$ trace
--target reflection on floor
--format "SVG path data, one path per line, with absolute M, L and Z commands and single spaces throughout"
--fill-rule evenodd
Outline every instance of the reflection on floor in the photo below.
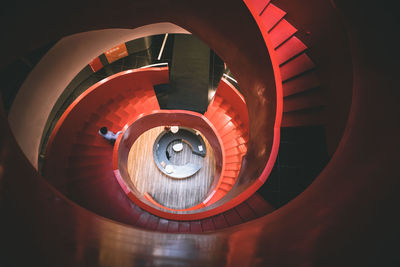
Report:
M 214 178 L 215 168 L 215 161 L 212 148 L 203 135 L 202 137 L 206 144 L 207 154 L 205 158 L 192 154 L 190 146 L 183 142 L 183 150 L 177 153 L 173 151 L 172 147 L 177 141 L 173 142 L 167 149 L 170 156 L 170 161 L 177 165 L 182 165 L 188 162 L 199 163 L 203 166 L 196 174 L 186 179 L 177 180 L 169 177 L 162 173 L 157 167 L 153 159 L 153 145 L 157 137 L 164 129 L 164 127 L 156 127 L 145 132 L 138 138 L 132 147 L 128 159 L 128 171 L 131 177 L 132 182 L 140 193 L 148 193 L 159 203 L 167 207 L 178 209 L 187 208 L 195 205 L 201 202 L 204 198 L 209 190 Z

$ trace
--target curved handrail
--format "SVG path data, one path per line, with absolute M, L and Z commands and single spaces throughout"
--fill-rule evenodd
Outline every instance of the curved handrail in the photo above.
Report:
M 78 130 L 77 125 L 83 125 L 88 118 L 92 111 L 90 107 L 99 105 L 106 102 L 115 95 L 115 90 L 110 90 L 115 87 L 121 88 L 144 87 L 140 90 L 147 90 L 151 88 L 151 83 L 159 84 L 168 82 L 168 67 L 152 68 L 128 70 L 115 74 L 104 79 L 92 86 L 78 97 L 74 101 L 66 110 L 58 121 L 51 134 L 46 149 L 45 158 L 43 164 L 43 175 L 47 177 L 52 184 L 58 184 L 59 180 L 63 178 L 63 174 L 58 171 L 65 168 L 64 164 L 67 160 L 67 152 L 71 148 L 67 147 L 73 143 Z
M 198 213 L 193 214 L 191 213 L 178 214 L 166 212 L 168 211 L 185 212 L 198 210 L 200 208 L 204 207 L 209 198 L 207 196 L 205 200 L 194 206 L 186 209 L 174 209 L 168 208 L 158 203 L 148 194 L 140 195 L 135 188 L 129 187 L 129 182 L 125 179 L 129 179 L 129 174 L 126 167 L 129 152 L 131 147 L 138 137 L 144 132 L 154 127 L 168 125 L 174 125 L 193 128 L 201 132 L 206 138 L 214 150 L 214 154 L 216 162 L 216 169 L 215 173 L 214 184 L 217 184 L 224 167 L 223 161 L 224 153 L 222 142 L 215 129 L 209 121 L 202 115 L 196 112 L 180 110 L 157 110 L 150 113 L 144 113 L 136 117 L 131 118 L 131 122 L 126 124 L 123 134 L 119 135 L 115 143 L 113 151 L 113 168 L 116 179 L 123 189 L 125 193 L 135 204 L 151 213 L 161 217 L 171 219 L 191 220 L 208 217 Z M 210 191 L 214 191 L 214 186 L 212 186 Z M 164 209 L 164 211 L 159 209 L 160 208 Z
M 214 108 L 214 102 L 217 97 L 224 100 L 228 102 L 231 108 L 234 109 L 235 113 L 239 118 L 239 121 L 244 124 L 241 128 L 245 130 L 246 134 L 249 134 L 249 122 L 247 106 L 244 98 L 238 90 L 225 78 L 221 78 L 221 80 L 210 104 L 205 114 L 206 117 L 210 116 L 210 120 L 212 115 L 213 114 L 209 115 L 210 109 Z M 219 194 L 220 195 L 216 194 L 220 187 L 223 182 L 223 179 L 220 179 L 217 185 L 213 191 L 209 195 L 204 202 L 205 206 L 209 206 L 216 202 L 225 196 L 228 192 L 223 195 Z M 224 159 L 224 166 L 226 161 Z M 235 185 L 236 183 L 236 177 L 235 178 Z M 224 173 L 222 171 L 222 176 Z

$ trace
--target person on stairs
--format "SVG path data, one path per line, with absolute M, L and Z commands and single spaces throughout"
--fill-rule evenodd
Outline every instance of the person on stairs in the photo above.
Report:
M 99 134 L 105 138 L 105 139 L 109 141 L 113 144 L 114 144 L 119 135 L 123 132 L 122 131 L 118 131 L 118 132 L 114 134 L 113 132 L 108 130 L 107 127 L 101 127 L 99 131 Z

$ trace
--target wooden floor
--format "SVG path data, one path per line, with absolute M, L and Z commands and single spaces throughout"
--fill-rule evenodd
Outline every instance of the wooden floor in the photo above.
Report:
M 170 161 L 176 165 L 183 165 L 189 162 L 201 164 L 203 167 L 194 175 L 185 179 L 173 179 L 162 173 L 157 167 L 153 159 L 153 146 L 155 141 L 158 136 L 164 129 L 164 127 L 157 127 L 147 131 L 141 135 L 131 148 L 128 159 L 128 171 L 131 177 L 132 182 L 138 191 L 142 193 L 148 193 L 159 203 L 170 208 L 181 209 L 191 207 L 201 202 L 205 197 L 210 188 L 214 178 L 215 168 L 215 161 L 214 154 L 210 145 L 202 135 L 202 137 L 206 144 L 207 154 L 205 158 L 193 154 L 189 145 L 183 142 L 184 147 L 181 152 L 175 153 L 171 146 L 179 141 L 172 142 L 167 149 L 171 157 Z

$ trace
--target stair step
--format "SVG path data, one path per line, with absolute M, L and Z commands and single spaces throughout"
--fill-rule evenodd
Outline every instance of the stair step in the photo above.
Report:
M 120 92 L 122 96 L 126 99 L 130 99 L 134 97 L 135 97 L 135 90 L 130 88 L 125 88 L 127 89 L 123 90 Z
M 129 114 L 130 117 L 132 117 L 136 115 L 138 113 L 137 108 L 136 108 L 131 104 L 133 103 L 129 103 L 126 107 L 125 105 L 124 111 Z
M 316 108 L 305 110 L 296 111 L 292 112 L 288 112 L 283 116 L 282 121 L 281 127 L 296 127 L 301 126 L 320 125 L 324 125 L 325 123 L 324 108 L 322 107 L 317 107 L 319 108 Z
M 242 154 L 239 149 L 235 148 L 231 148 L 233 149 L 229 149 L 228 151 L 225 151 L 225 155 L 226 157 L 237 156 L 242 156 Z
M 107 107 L 109 112 L 107 116 L 111 114 L 115 114 L 115 111 L 120 107 L 120 103 L 116 101 L 117 102 L 115 102 Z
M 284 97 L 298 93 L 311 89 L 317 88 L 320 84 L 318 78 L 315 73 L 314 71 L 310 72 L 309 72 L 290 80 L 283 83 L 283 95 Z
M 87 162 L 92 163 L 90 162 L 96 163 L 94 162 L 99 162 L 104 161 L 102 160 L 108 161 L 113 158 L 111 153 L 107 153 L 102 155 L 93 154 L 95 155 L 82 155 L 74 153 L 69 156 L 68 159 L 70 163 L 79 162 Z
M 125 122 L 126 124 L 126 122 L 129 118 L 130 117 L 129 113 L 128 113 L 122 108 L 121 108 L 117 110 L 116 113 L 116 114 L 123 119 L 121 121 Z
M 223 179 L 223 183 L 225 183 L 231 186 L 232 187 L 236 182 L 236 178 L 235 178 L 224 176 Z
M 140 227 L 142 228 L 146 228 L 148 220 L 149 220 L 150 216 L 151 215 L 147 212 L 143 211 L 138 220 L 137 220 L 135 225 Z
M 67 175 L 69 179 L 67 180 L 71 181 L 79 179 L 83 179 L 89 177 L 95 177 L 106 176 L 110 175 L 113 176 L 112 166 L 112 162 L 108 163 L 110 164 L 104 164 L 97 167 L 90 166 L 86 166 L 70 168 L 67 169 Z
M 321 89 L 315 89 L 313 90 L 309 90 L 305 92 L 300 94 L 294 95 L 284 98 L 284 112 L 292 112 L 298 110 L 308 109 L 316 107 L 325 106 L 326 102 L 325 97 Z
M 269 4 L 270 0 L 249 0 L 248 2 L 250 7 L 251 6 L 254 7 L 257 13 L 257 15 L 261 14 L 268 4 Z
M 91 133 L 90 134 L 86 131 L 84 132 L 79 132 L 76 137 L 76 143 L 84 143 L 90 145 L 101 146 L 105 146 L 109 145 L 109 142 L 102 137 L 98 132 L 99 131 L 94 131 Z
M 244 222 L 252 220 L 256 218 L 257 218 L 257 216 L 255 212 L 244 202 L 234 208 L 238 213 L 240 217 L 241 217 Z
M 167 231 L 171 233 L 177 233 L 179 230 L 179 222 L 175 221 L 171 221 L 171 219 L 168 224 L 168 228 Z
M 239 146 L 240 144 L 236 139 L 232 139 L 228 141 L 223 140 L 224 148 L 226 150 L 230 149 L 231 148 Z
M 188 222 L 179 222 L 179 232 L 182 233 L 189 233 L 190 231 L 190 223 Z
M 224 145 L 224 146 L 228 146 L 230 144 L 234 144 L 234 143 L 238 145 L 245 144 L 247 144 L 247 133 L 244 129 L 235 127 L 234 125 L 227 125 L 231 131 L 225 131 L 221 132 L 221 138 Z
M 212 218 L 213 221 L 216 229 L 220 229 L 225 228 L 229 226 L 223 214 L 218 214 L 220 215 L 217 215 L 213 217 Z
M 229 192 L 232 188 L 232 186 L 228 184 L 224 183 L 221 183 L 219 187 L 219 189 L 223 190 L 227 192 Z
M 228 178 L 232 178 L 236 179 L 238 174 L 238 171 L 224 171 L 223 176 Z
M 161 218 L 160 219 L 157 227 L 157 231 L 163 232 L 167 232 L 168 228 L 168 223 L 169 221 L 165 219 Z
M 85 144 L 72 144 L 71 156 L 77 155 L 82 156 L 100 156 L 111 155 L 112 157 L 113 147 L 111 146 L 107 146 L 101 147 L 93 146 Z
M 229 133 L 233 131 L 236 131 L 237 128 L 235 126 L 230 120 L 223 128 L 218 131 L 221 137 L 223 137 Z
M 233 150 L 233 153 L 238 153 L 236 154 L 244 155 L 247 151 L 247 147 L 244 145 L 241 145 L 231 148 L 225 150 L 227 156 L 228 155 L 232 155 L 231 151 L 232 152 Z
M 241 166 L 241 164 L 239 163 L 226 163 L 225 166 L 225 170 L 238 171 L 240 170 Z
M 99 187 L 101 187 L 111 183 L 111 180 L 115 177 L 101 176 L 87 176 L 89 177 L 69 179 L 65 184 L 68 191 L 69 196 L 72 192 L 75 196 L 79 195 L 87 197 L 95 197 L 95 195 L 93 195 L 93 191 L 97 191 Z
M 210 231 L 214 231 L 216 228 L 212 219 L 213 218 L 206 218 L 208 219 L 203 219 L 201 222 L 202 227 L 203 231 L 203 232 Z
M 275 49 L 282 44 L 298 31 L 297 30 L 297 29 L 284 19 L 283 19 L 279 21 L 279 22 L 270 32 L 270 36 L 272 43 L 272 44 Z
M 223 98 L 216 94 L 215 94 L 213 102 L 213 106 L 215 106 L 219 107 L 223 102 L 224 101 Z
M 125 212 L 127 215 L 128 213 L 131 221 L 132 226 L 133 225 L 135 225 L 138 220 L 139 220 L 140 216 L 144 211 L 139 207 L 131 202 L 129 202 L 130 206 L 128 211 Z
M 195 233 L 199 233 L 203 231 L 202 228 L 200 221 L 191 221 L 190 224 L 190 232 Z
M 100 138 L 100 136 L 98 133 L 101 127 L 106 127 L 110 130 L 111 129 L 110 124 L 106 125 L 102 123 L 101 123 L 100 119 L 97 121 L 96 121 L 85 123 L 85 124 L 81 129 L 79 133 L 83 133 L 93 135 L 93 136 L 97 134 Z M 96 124 L 97 123 L 99 124 Z
M 238 213 L 235 209 L 230 209 L 232 210 L 229 210 L 224 213 L 223 214 L 225 218 L 228 225 L 232 226 L 240 224 L 244 222 L 242 218 L 240 217 Z
M 101 118 L 105 117 L 105 116 L 111 112 L 111 111 L 108 107 L 107 105 L 102 105 L 98 108 L 97 108 L 96 112 L 99 116 Z
M 152 230 L 156 230 L 159 223 L 160 218 L 155 216 L 151 214 L 150 213 L 149 218 L 147 224 L 145 227 L 147 228 L 145 229 Z
M 217 107 L 212 106 L 208 106 L 208 108 L 206 112 L 205 111 L 204 115 L 208 120 L 210 120 L 210 119 L 218 109 Z
M 233 139 L 237 139 L 237 138 L 241 137 L 245 139 L 245 134 L 239 129 L 238 129 L 235 128 L 230 131 L 225 131 L 223 135 L 221 133 L 220 136 L 223 142 L 228 142 Z
M 226 113 L 228 113 L 228 112 L 231 108 L 231 104 L 225 100 L 223 100 L 220 104 L 219 106 L 221 110 L 222 110 Z
M 307 49 L 306 45 L 296 37 L 292 35 L 292 37 L 278 48 L 276 50 L 276 54 L 278 62 L 280 65 L 284 63 L 298 55 L 303 52 Z
M 220 118 L 224 117 L 225 113 L 225 110 L 224 110 L 219 107 L 218 110 L 213 113 L 211 117 L 207 118 L 215 125 L 220 119 Z
M 122 118 L 115 113 L 115 110 L 114 112 L 107 114 L 104 118 L 110 121 L 114 124 L 119 125 L 120 121 L 121 123 Z
M 247 146 L 243 144 L 241 145 L 238 146 L 238 147 L 241 152 L 243 155 L 247 153 Z
M 142 105 L 143 109 L 143 112 L 148 113 L 146 112 L 150 112 L 154 110 L 158 110 L 159 109 L 158 102 L 156 96 L 152 97 L 148 97 L 144 102 L 144 105 Z
M 217 131 L 221 131 L 230 121 L 231 123 L 232 118 L 227 114 L 222 114 L 222 115 L 218 117 L 219 118 L 215 121 L 214 125 L 217 130 Z
M 271 3 L 265 8 L 265 9 L 260 17 L 263 24 L 268 32 L 286 15 L 286 12 L 285 12 Z
M 280 67 L 281 73 L 282 81 L 286 81 L 299 75 L 314 68 L 315 66 L 314 64 L 308 56 L 304 53 L 289 61 Z
M 220 187 L 224 190 L 226 191 L 230 191 L 232 188 L 232 184 L 229 184 L 225 182 L 227 180 L 229 182 L 234 178 L 230 179 L 226 179 L 228 178 L 226 176 L 225 179 L 223 179 Z
M 114 127 L 114 123 L 113 122 L 109 120 L 104 117 L 99 117 L 98 119 L 94 120 L 89 124 L 87 126 L 88 129 L 93 129 L 97 128 L 97 132 L 101 127 L 106 127 L 110 129 L 112 129 Z
M 209 105 L 207 110 L 204 115 L 211 121 L 211 119 L 217 112 L 221 111 L 220 107 L 219 106 L 222 102 L 223 100 L 220 98 L 215 96 L 214 99 L 210 105 Z
M 99 186 L 103 187 L 109 184 L 113 181 L 114 177 L 106 176 L 88 176 L 90 177 L 86 177 L 79 179 L 68 180 L 65 184 L 70 192 L 74 193 L 76 195 L 84 195 L 92 197 L 94 196 L 90 193 L 93 191 L 97 191 Z
M 125 96 L 124 98 L 121 94 L 122 91 L 124 91 L 124 89 L 120 89 L 120 90 L 116 96 L 114 98 L 116 102 L 120 104 L 121 102 L 125 100 Z
M 242 128 L 247 130 L 248 126 L 247 127 L 243 121 L 242 121 L 240 116 L 231 109 L 228 114 L 232 119 L 231 121 L 233 122 L 236 128 Z
M 69 163 L 69 168 L 89 167 L 92 167 L 101 166 L 110 162 L 111 160 L 112 162 L 112 158 L 104 157 L 100 159 L 86 159 L 80 160 L 76 158 L 70 158 L 68 159 Z
M 250 198 L 246 200 L 246 202 L 249 206 L 257 215 L 259 217 L 263 216 L 275 210 L 271 205 L 262 198 L 259 194 L 255 193 Z
M 104 142 L 102 141 L 100 141 L 95 143 L 95 142 L 88 140 L 81 140 L 83 139 L 76 138 L 76 141 L 75 139 L 74 144 L 79 145 L 85 145 L 93 147 L 105 148 L 110 147 L 112 148 L 112 144 L 108 141 L 104 139 L 103 138 Z
M 225 164 L 236 163 L 237 163 L 241 164 L 242 158 L 240 155 L 236 155 L 228 156 L 226 154 L 225 160 Z

